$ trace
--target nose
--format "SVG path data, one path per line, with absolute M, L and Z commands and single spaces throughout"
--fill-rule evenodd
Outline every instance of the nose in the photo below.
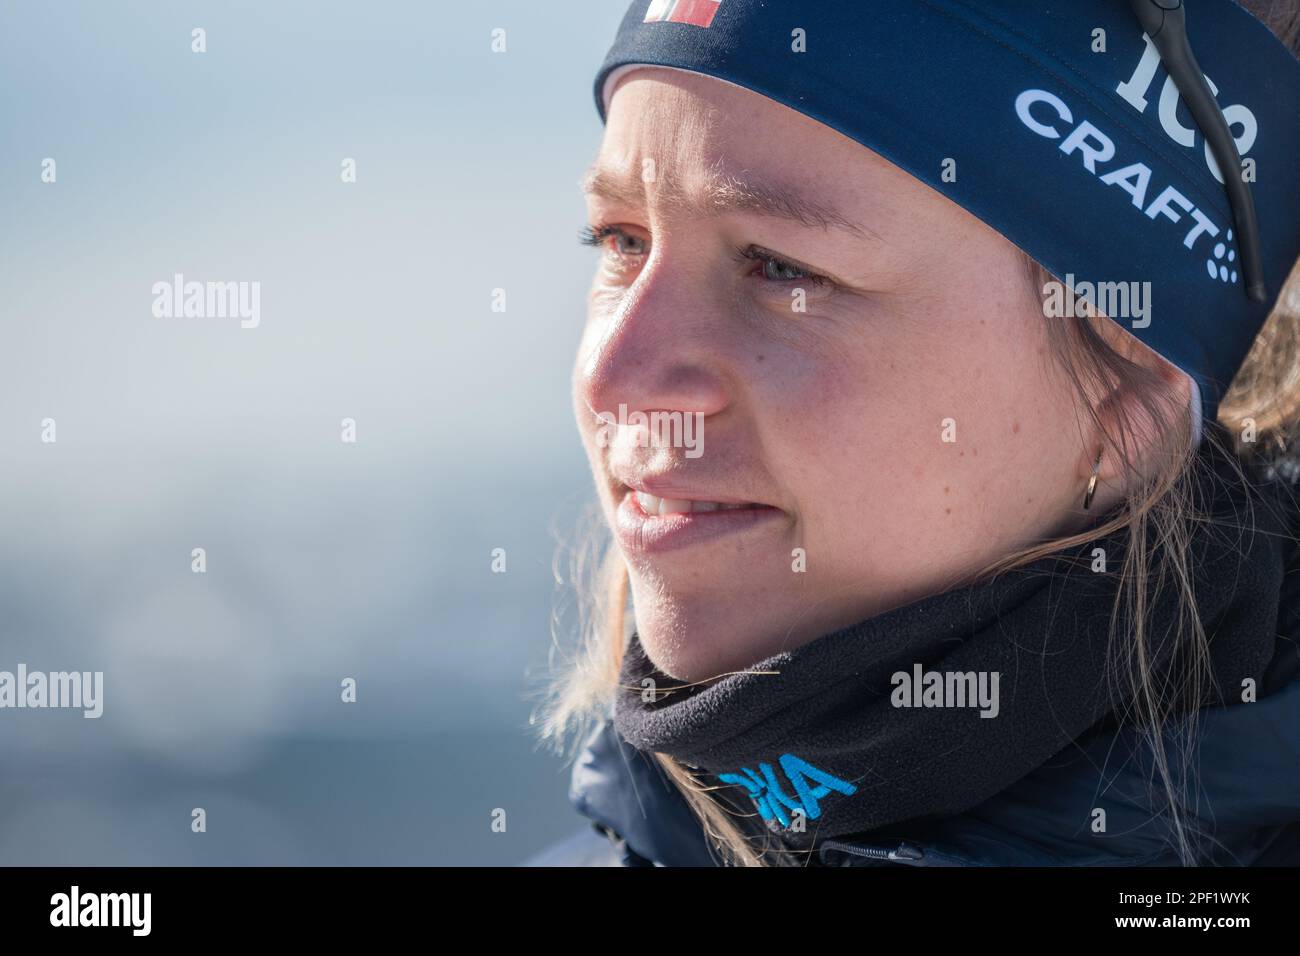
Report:
M 598 290 L 591 302 L 592 313 L 584 346 L 586 350 L 579 367 L 580 388 L 593 417 L 606 413 L 617 415 L 621 404 L 630 412 L 670 411 L 707 416 L 719 413 L 729 403 L 729 350 L 725 305 L 716 295 L 701 264 L 666 254 L 662 244 L 652 255 L 630 287 L 612 299 L 613 292 Z

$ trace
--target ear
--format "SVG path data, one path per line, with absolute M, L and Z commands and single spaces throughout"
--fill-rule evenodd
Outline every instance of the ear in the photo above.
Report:
M 1105 433 L 1094 426 L 1087 429 L 1088 445 L 1083 451 L 1082 474 L 1086 479 L 1091 476 L 1098 452 L 1105 446 L 1098 474 L 1100 483 L 1114 484 L 1125 481 L 1124 451 L 1142 476 L 1149 476 L 1173 456 L 1183 452 L 1184 435 L 1164 427 L 1164 422 L 1154 421 L 1141 399 L 1130 387 L 1121 384 L 1108 391 L 1096 405 L 1097 417 L 1105 427 Z M 1159 404 L 1167 402 L 1178 408 L 1189 408 L 1192 398 L 1192 382 L 1190 376 L 1136 338 L 1119 324 L 1107 318 L 1101 318 L 1097 329 L 1110 346 L 1126 359 L 1155 373 L 1167 391 Z M 1124 440 L 1124 446 L 1115 446 L 1108 441 L 1107 432 L 1117 440 Z

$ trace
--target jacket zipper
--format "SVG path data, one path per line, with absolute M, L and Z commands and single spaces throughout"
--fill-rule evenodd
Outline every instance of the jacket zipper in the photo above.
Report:
M 824 842 L 821 847 L 822 852 L 831 851 L 844 853 L 849 855 L 902 863 L 914 863 L 924 859 L 924 852 L 920 848 L 904 842 L 892 849 L 854 844 L 832 839 Z

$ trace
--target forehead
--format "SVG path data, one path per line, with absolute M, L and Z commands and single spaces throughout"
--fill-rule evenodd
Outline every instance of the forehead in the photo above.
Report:
M 622 179 L 634 193 L 644 190 L 661 201 L 670 202 L 676 192 L 718 196 L 718 182 L 733 190 L 738 184 L 771 185 L 773 190 L 754 190 L 754 202 L 761 203 L 770 198 L 815 200 L 811 208 L 801 204 L 794 217 L 820 224 L 837 220 L 847 223 L 885 224 L 905 209 L 914 216 L 929 189 L 867 148 L 819 122 L 755 92 L 708 76 L 658 67 L 642 67 L 621 76 L 611 98 L 602 146 L 587 176 L 588 186 L 596 176 L 610 183 Z
M 846 159 L 852 150 L 867 155 L 867 150 L 833 130 L 756 92 L 705 75 L 657 67 L 642 67 L 623 75 L 612 95 L 600 157 L 616 161 L 634 154 L 674 165 L 680 174 L 736 164 L 741 168 L 784 173 L 798 164 L 800 154 L 812 149 Z

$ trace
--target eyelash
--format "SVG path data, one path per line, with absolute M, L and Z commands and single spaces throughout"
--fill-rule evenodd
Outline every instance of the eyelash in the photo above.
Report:
M 736 247 L 734 258 L 739 262 L 750 261 L 773 264 L 779 269 L 788 269 L 807 273 L 796 278 L 769 281 L 778 283 L 789 282 L 800 282 L 817 286 L 821 286 L 831 281 L 826 277 L 813 273 L 768 252 L 760 247 L 751 245 L 744 247 Z M 603 225 L 587 225 L 580 230 L 579 241 L 586 246 L 600 247 L 608 237 L 615 235 L 627 235 L 616 226 L 609 226 Z
M 594 226 L 589 224 L 580 229 L 579 240 L 582 244 L 595 247 L 601 246 L 606 238 L 622 231 L 613 226 L 599 225 Z

